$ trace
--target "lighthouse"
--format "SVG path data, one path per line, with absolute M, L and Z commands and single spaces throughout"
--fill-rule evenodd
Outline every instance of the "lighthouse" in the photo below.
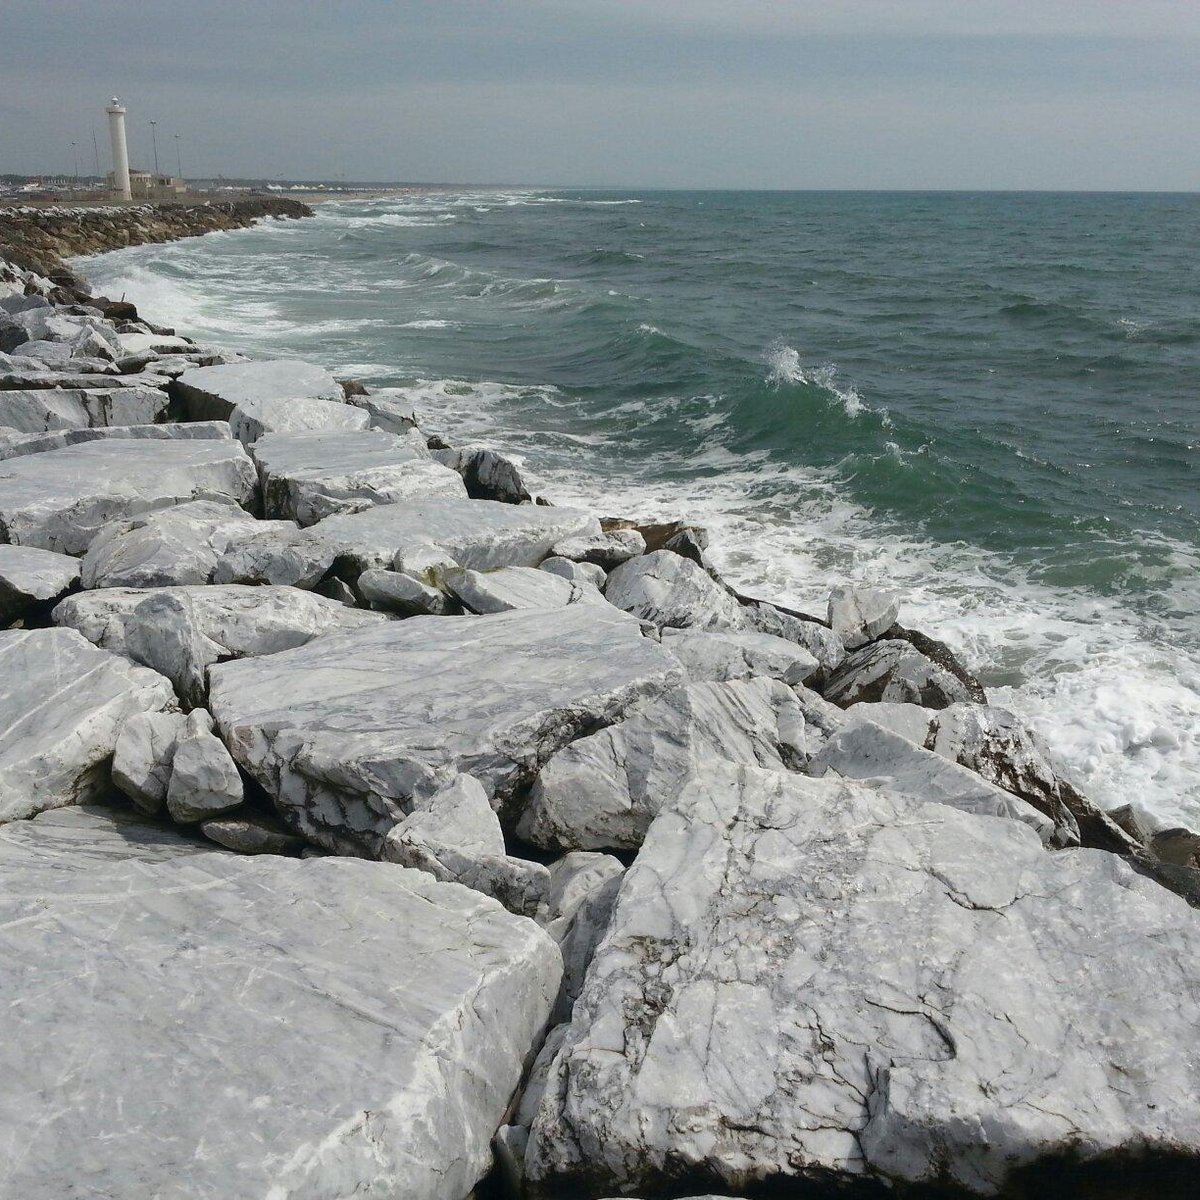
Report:
M 131 200 L 131 193 L 129 165 L 125 127 L 125 118 L 126 110 L 120 103 L 119 99 L 114 97 L 106 110 L 109 122 L 113 166 L 112 179 L 113 189 L 119 199 Z

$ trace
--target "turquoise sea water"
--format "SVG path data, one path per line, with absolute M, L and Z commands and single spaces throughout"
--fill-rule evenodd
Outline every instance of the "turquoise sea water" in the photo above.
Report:
M 995 701 L 1022 712 L 1045 733 L 1081 786 L 1106 805 L 1137 801 L 1200 826 L 1200 196 L 1157 195 L 731 193 L 462 191 L 321 206 L 317 218 L 106 254 L 83 265 L 107 295 L 127 294 L 149 316 L 196 337 L 256 353 L 305 357 L 373 383 L 412 386 L 428 427 L 454 439 L 477 438 L 522 454 L 544 493 L 614 513 L 683 514 L 710 525 L 717 562 L 749 590 L 820 609 L 831 582 L 849 579 L 895 588 L 906 620 L 948 640 L 982 676 Z

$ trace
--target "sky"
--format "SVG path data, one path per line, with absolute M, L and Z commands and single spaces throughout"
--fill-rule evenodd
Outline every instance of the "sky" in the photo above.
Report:
M 175 167 L 177 146 L 185 175 L 627 187 L 1200 190 L 1200 0 L 518 0 L 0 0 L 0 173 L 72 172 L 75 141 L 82 171 L 94 169 L 92 130 L 99 138 L 102 170 L 109 168 L 104 105 L 115 94 L 127 105 L 132 164 L 151 168 L 151 119 L 156 121 L 161 169 Z

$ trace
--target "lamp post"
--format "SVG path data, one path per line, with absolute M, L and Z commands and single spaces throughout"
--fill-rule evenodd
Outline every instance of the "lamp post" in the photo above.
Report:
M 79 184 L 79 166 L 78 159 L 77 142 L 72 141 L 71 145 L 73 153 L 74 173 L 74 181 L 73 190 L 78 192 Z
M 177 163 L 178 177 L 182 182 L 183 176 L 181 159 L 180 140 L 180 135 L 176 134 L 175 133 L 174 138 L 177 154 Z
M 159 176 L 159 166 L 157 153 L 156 134 L 156 126 L 157 122 L 151 119 L 149 123 L 151 128 L 152 136 L 153 155 L 155 176 Z

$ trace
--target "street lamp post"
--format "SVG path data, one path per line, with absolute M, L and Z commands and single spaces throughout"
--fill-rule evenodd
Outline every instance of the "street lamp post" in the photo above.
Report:
M 151 128 L 152 136 L 153 154 L 155 175 L 159 176 L 159 165 L 157 153 L 156 134 L 156 126 L 157 122 L 154 119 L 149 122 Z
M 178 177 L 181 181 L 183 177 L 181 158 L 180 141 L 180 135 L 176 134 L 175 133 L 174 138 L 177 154 L 177 163 Z
M 73 153 L 74 171 L 74 191 L 78 191 L 79 185 L 79 166 L 78 159 L 77 142 L 72 141 L 71 145 Z

